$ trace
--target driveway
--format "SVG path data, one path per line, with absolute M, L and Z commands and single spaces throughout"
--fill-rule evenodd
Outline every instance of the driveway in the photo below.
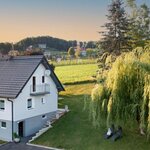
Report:
M 2 146 L 0 146 L 0 150 L 49 150 L 47 148 L 43 148 L 32 146 L 27 145 L 24 143 L 18 143 L 20 144 L 12 143 L 8 143 Z

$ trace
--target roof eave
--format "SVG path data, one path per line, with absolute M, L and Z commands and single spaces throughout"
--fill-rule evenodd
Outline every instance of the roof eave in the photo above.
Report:
M 15 99 L 15 96 L 0 96 L 0 98 L 5 99 Z
M 57 81 L 59 85 L 58 87 L 56 83 L 55 83 L 57 88 L 58 92 L 65 91 L 64 87 L 63 86 L 55 73 L 51 66 L 48 62 L 44 56 L 43 59 L 43 60 L 47 63 L 43 65 L 47 65 L 47 66 L 52 72 L 50 76 L 51 76 L 54 81 L 55 82 L 55 81 L 52 76 L 53 74 L 54 78 L 56 78 Z M 60 89 L 59 90 L 59 88 L 60 88 Z

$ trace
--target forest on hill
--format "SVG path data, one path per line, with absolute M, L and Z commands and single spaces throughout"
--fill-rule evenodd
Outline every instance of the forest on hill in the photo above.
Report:
M 12 43 L 7 42 L 5 43 L 0 43 L 0 53 L 5 54 L 7 54 L 10 50 L 14 49 L 20 51 L 26 50 L 28 47 L 32 45 L 34 47 L 38 47 L 38 44 L 46 44 L 46 47 L 49 48 L 56 49 L 54 50 L 61 51 L 66 51 L 71 47 L 75 47 L 77 46 L 77 42 L 76 40 L 72 40 L 68 41 L 63 39 L 56 38 L 49 36 L 39 36 L 37 37 L 29 37 L 21 40 L 21 41 L 15 43 L 14 42 L 12 47 Z M 86 45 L 87 48 L 92 48 L 96 47 L 95 42 L 91 41 L 87 42 L 88 43 L 84 42 L 80 42 L 82 41 L 78 42 L 79 43 L 81 47 L 86 43 Z

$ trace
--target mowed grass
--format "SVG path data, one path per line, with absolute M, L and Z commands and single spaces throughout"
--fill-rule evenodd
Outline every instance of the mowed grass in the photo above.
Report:
M 63 84 L 70 84 L 84 82 L 92 81 L 96 80 L 91 76 L 95 76 L 96 75 L 96 71 L 98 68 L 96 64 L 84 64 L 80 65 L 74 65 L 62 66 L 58 66 L 55 68 L 55 72 L 60 80 Z
M 2 144 L 7 143 L 5 141 L 1 141 L 0 139 L 0 144 Z
M 149 150 L 150 148 L 150 143 L 146 141 L 146 137 L 140 136 L 137 130 L 133 130 L 129 127 L 125 129 L 123 127 L 123 137 L 122 139 L 115 142 L 114 143 L 111 139 L 107 140 L 104 139 L 103 136 L 106 130 L 105 127 L 98 128 L 94 128 L 90 120 L 89 119 L 89 114 L 87 110 L 85 111 L 83 110 L 84 106 L 84 94 L 90 94 L 91 90 L 94 86 L 94 84 L 81 84 L 77 85 L 70 85 L 66 86 L 66 91 L 62 93 L 61 94 L 60 96 L 65 99 L 59 101 L 59 105 L 60 107 L 64 107 L 64 105 L 68 105 L 70 110 L 70 112 L 69 112 L 61 118 L 54 124 L 53 123 L 53 128 L 49 129 L 48 131 L 33 142 L 33 143 L 52 147 L 63 148 L 67 150 Z

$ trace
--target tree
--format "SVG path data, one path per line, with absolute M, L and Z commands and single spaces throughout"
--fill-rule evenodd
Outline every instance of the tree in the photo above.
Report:
M 24 55 L 43 55 L 43 53 L 42 49 L 33 47 L 34 46 L 30 46 L 28 49 L 27 48 L 25 52 L 24 50 Z
M 8 55 L 11 56 L 18 56 L 19 55 L 19 51 L 15 50 L 12 50 L 8 52 Z
M 99 32 L 101 33 L 103 37 L 100 43 L 101 43 L 101 48 L 105 50 L 105 51 L 119 53 L 120 55 L 121 51 L 125 51 L 131 49 L 131 48 L 129 45 L 130 36 L 127 35 L 127 33 L 129 30 L 129 26 L 130 22 L 126 15 L 125 9 L 124 9 L 122 0 L 114 0 L 110 6 L 109 6 L 107 18 L 109 22 L 104 25 L 105 29 L 106 27 L 106 32 Z
M 87 42 L 86 47 L 87 48 L 96 48 L 96 42 L 92 41 L 88 41 L 90 42 Z
M 127 3 L 130 8 L 135 8 L 136 6 L 136 0 L 126 0 Z
M 84 43 L 80 41 L 79 43 L 80 49 L 84 44 Z
M 7 54 L 12 48 L 12 44 L 10 43 L 0 43 L 0 53 L 5 54 Z
M 75 51 L 73 47 L 70 47 L 68 50 L 68 54 L 70 57 L 74 57 L 75 53 Z
M 81 51 L 78 47 L 78 49 L 76 49 L 75 54 L 76 58 L 79 58 L 81 55 Z
M 77 45 L 77 41 L 73 40 L 75 41 L 68 41 L 61 39 L 55 38 L 48 36 L 40 36 L 36 37 L 32 37 L 26 38 L 20 41 L 15 44 L 15 49 L 22 50 L 24 50 L 31 45 L 32 45 L 37 48 L 39 44 L 46 44 L 46 47 L 49 48 L 54 48 L 56 50 L 62 51 L 66 51 L 70 48 L 68 47 L 75 47 Z
M 100 125 L 105 120 L 108 128 L 113 124 L 125 126 L 125 123 L 138 124 L 140 128 L 141 134 L 145 134 L 143 131 L 147 132 L 148 138 L 150 138 L 150 61 L 149 63 L 150 57 L 150 49 L 149 45 L 144 48 L 137 48 L 130 52 L 121 54 L 112 65 L 112 67 L 106 74 L 103 78 L 104 78 L 103 82 L 99 84 L 93 89 L 91 97 L 90 110 L 90 116 L 92 117 L 94 125 Z
M 93 58 L 97 56 L 98 50 L 97 49 L 87 48 L 86 50 L 86 54 L 87 56 L 92 58 L 93 56 Z
M 150 37 L 150 8 L 145 4 L 143 4 L 139 6 L 136 4 L 135 0 L 127 0 L 127 3 L 131 10 L 130 17 L 132 21 L 132 23 L 130 27 L 131 27 L 130 34 L 133 38 L 133 42 L 132 42 L 134 47 L 141 46 L 143 46 L 144 47 L 148 39 L 149 41 Z
M 87 48 L 86 51 L 86 55 L 89 57 L 91 57 L 93 53 L 93 49 L 89 48 Z
M 73 47 L 76 47 L 77 45 L 77 41 L 75 40 L 73 41 L 68 41 L 69 45 Z

